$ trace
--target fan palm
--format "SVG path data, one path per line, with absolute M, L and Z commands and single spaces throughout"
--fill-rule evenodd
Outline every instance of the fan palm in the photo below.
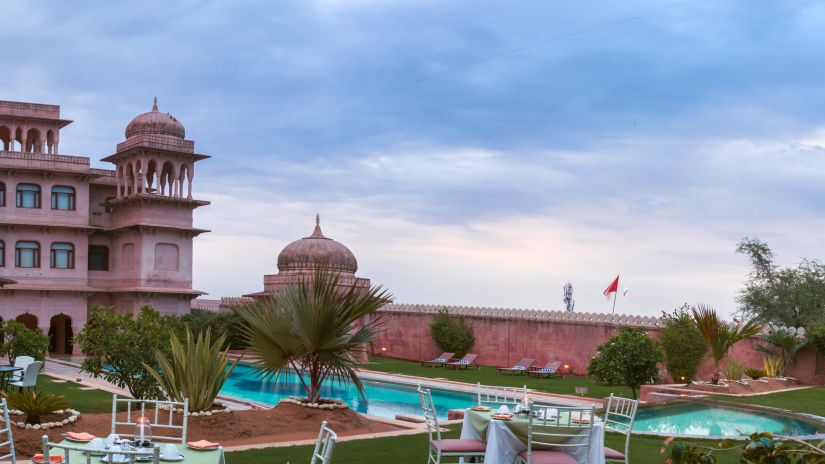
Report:
M 718 383 L 720 376 L 720 365 L 730 349 L 735 343 L 743 339 L 756 335 L 760 330 L 759 324 L 752 320 L 740 324 L 730 325 L 720 320 L 715 310 L 707 306 L 699 305 L 691 309 L 693 319 L 696 326 L 709 345 L 710 355 L 714 363 L 714 375 L 711 382 Z
M 366 401 L 363 386 L 355 371 L 358 364 L 358 355 L 365 351 L 365 345 L 374 339 L 377 321 L 364 321 L 365 317 L 391 301 L 392 296 L 379 286 L 361 289 L 339 285 L 339 274 L 320 269 L 315 272 L 312 279 L 280 290 L 266 299 L 253 302 L 237 312 L 245 322 L 244 333 L 256 358 L 254 365 L 258 374 L 265 380 L 275 378 L 290 370 L 296 371 L 310 403 L 318 402 L 322 385 L 329 380 L 341 382 L 348 380 L 354 384 L 362 398 Z

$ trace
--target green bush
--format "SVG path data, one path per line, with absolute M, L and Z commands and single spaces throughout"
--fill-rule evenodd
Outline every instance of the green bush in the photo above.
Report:
M 720 442 L 715 447 L 687 443 L 680 441 L 672 442 L 672 438 L 665 441 L 666 448 L 662 446 L 661 453 L 667 456 L 664 462 L 668 464 L 714 464 L 721 462 L 713 455 L 721 451 L 735 453 L 741 457 L 737 462 L 751 464 L 812 464 L 825 462 L 825 442 L 813 443 L 808 443 L 792 437 L 775 436 L 767 432 L 751 434 L 746 440 L 732 439 L 727 439 Z
M 745 369 L 744 365 L 740 362 L 732 359 L 728 360 L 724 367 L 723 372 L 727 380 L 732 381 L 738 381 L 742 379 Z
M 13 391 L 2 393 L 6 399 L 8 407 L 23 412 L 26 416 L 25 422 L 29 424 L 40 424 L 40 417 L 58 410 L 67 409 L 70 407 L 63 396 L 50 393 L 39 392 L 33 388 L 28 388 L 21 391 Z
M 764 370 L 759 368 L 748 368 L 744 371 L 745 375 L 746 375 L 752 379 L 757 380 L 762 377 L 766 375 Z
M 10 320 L 2 323 L 2 345 L 0 345 L 0 353 L 8 358 L 10 364 L 13 365 L 17 356 L 30 356 L 37 360 L 44 361 L 49 345 L 49 337 L 41 332 L 39 329 L 29 329 L 17 321 Z
M 662 317 L 664 325 L 660 333 L 659 341 L 662 349 L 665 367 L 674 381 L 686 383 L 694 379 L 699 365 L 707 350 L 707 344 L 697 328 L 689 311 L 689 306 L 686 304 L 670 313 L 663 312 Z
M 588 367 L 588 374 L 597 381 L 609 385 L 627 385 L 632 391 L 634 399 L 636 398 L 639 387 L 645 383 L 658 381 L 659 372 L 658 365 L 662 360 L 662 355 L 657 342 L 649 338 L 644 328 L 622 328 L 617 335 L 598 347 L 597 355 L 591 361 Z
M 224 347 L 234 350 L 244 349 L 248 347 L 243 331 L 243 321 L 236 313 L 216 312 L 196 309 L 181 317 L 181 321 L 189 327 L 195 336 L 208 330 L 215 335 L 225 334 Z
M 237 364 L 237 361 L 230 363 L 226 350 L 222 351 L 226 345 L 226 337 L 224 333 L 213 340 L 209 329 L 194 336 L 191 330 L 187 330 L 183 343 L 176 335 L 171 338 L 170 349 L 171 357 L 159 350 L 155 350 L 155 356 L 159 370 L 144 364 L 144 368 L 158 383 L 168 399 L 181 402 L 189 398 L 189 411 L 198 412 L 210 410 L 221 388 Z
M 430 323 L 430 331 L 434 341 L 443 351 L 456 353 L 457 356 L 464 356 L 472 347 L 475 341 L 473 330 L 466 322 L 463 317 L 453 316 L 446 308 L 442 308 Z
M 807 338 L 809 342 L 816 350 L 820 356 L 825 356 L 825 323 L 820 323 L 816 324 L 812 324 L 808 327 L 806 332 Z
M 160 398 L 161 392 L 158 384 L 154 378 L 148 374 L 145 364 L 157 369 L 155 350 L 160 350 L 168 356 L 170 349 L 169 339 L 180 329 L 181 324 L 178 318 L 162 316 L 150 306 L 143 306 L 136 318 L 130 313 L 116 314 L 113 308 L 96 306 L 91 309 L 88 323 L 76 337 L 76 341 L 87 358 L 81 364 L 81 370 L 91 373 L 93 377 L 101 377 L 121 388 L 126 388 L 134 398 L 147 399 Z

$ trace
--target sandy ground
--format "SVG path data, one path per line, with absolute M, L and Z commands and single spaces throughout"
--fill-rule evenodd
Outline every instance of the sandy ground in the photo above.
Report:
M 313 439 L 317 437 L 322 420 L 326 420 L 328 424 L 337 434 L 342 436 L 393 431 L 399 429 L 387 424 L 370 420 L 351 410 L 320 410 L 306 408 L 285 402 L 270 410 L 236 411 L 226 414 L 217 414 L 210 416 L 189 417 L 187 441 L 195 441 L 204 439 L 228 446 Z M 49 435 L 50 441 L 62 441 L 61 435 L 69 431 L 84 432 L 105 438 L 111 431 L 111 413 L 85 414 L 81 411 L 81 415 L 77 422 L 60 428 L 47 430 L 26 430 L 15 427 L 12 430 L 18 457 L 28 457 L 40 452 L 43 433 Z M 57 416 L 44 416 L 40 421 L 45 422 L 58 420 Z M 118 415 L 125 421 L 125 412 Z M 180 422 L 179 415 L 174 418 L 176 423 Z

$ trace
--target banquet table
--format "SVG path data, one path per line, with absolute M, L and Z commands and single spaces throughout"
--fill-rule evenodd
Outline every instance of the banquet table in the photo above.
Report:
M 173 461 L 184 464 L 224 464 L 223 449 L 201 450 L 193 449 L 181 444 L 176 444 L 179 453 L 185 457 L 182 461 Z M 85 464 L 87 461 L 87 453 L 77 449 L 73 449 L 69 451 L 69 463 Z M 77 448 L 88 448 L 88 444 L 76 442 L 69 440 L 63 440 L 59 445 L 68 445 Z M 54 448 L 50 452 L 51 455 L 64 455 L 64 449 Z M 91 456 L 90 462 L 97 464 L 101 462 L 102 456 Z M 161 453 L 165 444 L 159 442 Z
M 467 439 L 484 440 L 487 444 L 484 460 L 485 464 L 514 464 L 520 451 L 527 449 L 528 417 L 515 414 L 511 420 L 497 420 L 490 417 L 496 411 L 475 411 L 469 408 L 465 412 L 460 439 Z M 604 464 L 604 423 L 597 417 L 592 427 L 592 438 L 589 459 L 586 459 L 586 454 L 583 447 L 575 447 L 562 449 L 574 456 L 579 464 Z M 585 440 L 586 429 L 579 436 L 571 440 Z

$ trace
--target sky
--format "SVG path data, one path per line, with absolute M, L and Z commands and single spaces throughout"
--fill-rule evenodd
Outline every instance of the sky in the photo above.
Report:
M 821 2 L 673 1 L 417 1 L 413 0 L 185 1 L 12 2 L 4 6 L 4 70 L 0 99 L 60 104 L 63 117 L 75 121 L 61 132 L 62 154 L 89 156 L 96 167 L 111 167 L 97 160 L 113 152 L 130 118 L 151 109 L 152 98 L 183 123 L 198 152 L 213 155 L 195 167 L 194 195 L 213 204 L 195 211 L 195 226 L 213 231 L 195 239 L 194 286 L 215 298 L 261 291 L 263 274 L 275 274 L 277 253 L 288 243 L 311 233 L 318 212 L 325 235 L 346 244 L 358 256 L 359 274 L 388 289 L 398 302 L 560 310 L 564 283 L 573 283 L 577 312 L 610 312 L 612 303 L 601 294 L 617 274 L 632 293 L 617 301 L 617 313 L 656 315 L 685 303 L 711 305 L 730 317 L 737 309 L 736 296 L 748 274 L 748 260 L 734 251 L 742 237 L 759 237 L 773 248 L 782 266 L 825 256 L 825 50 L 825 6 Z

